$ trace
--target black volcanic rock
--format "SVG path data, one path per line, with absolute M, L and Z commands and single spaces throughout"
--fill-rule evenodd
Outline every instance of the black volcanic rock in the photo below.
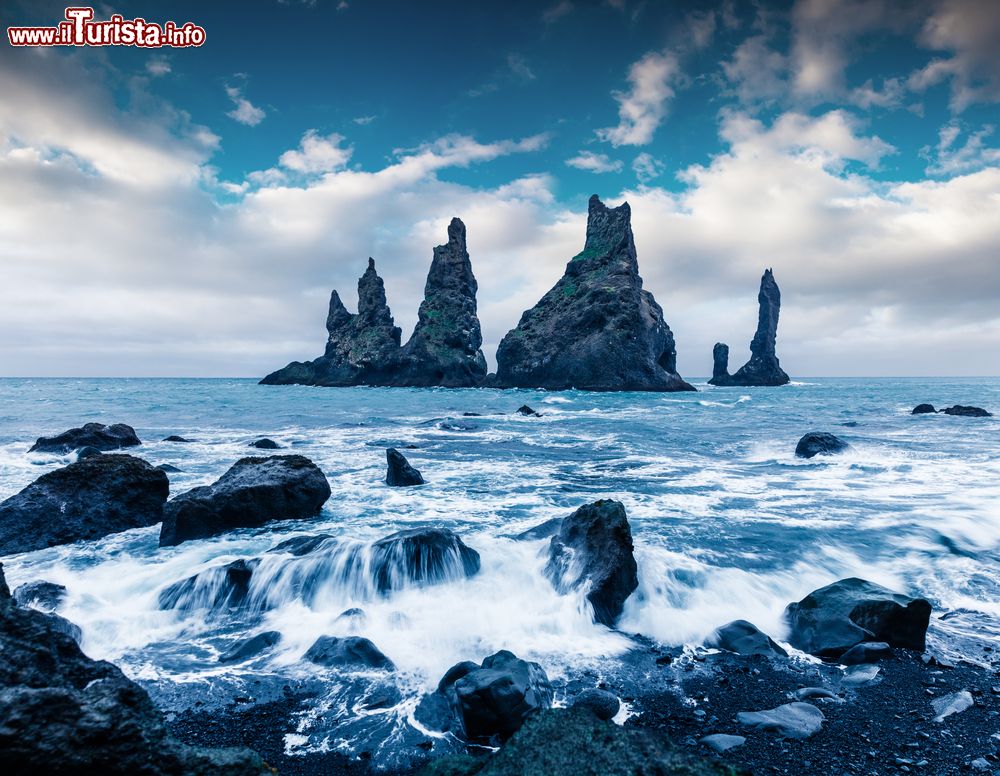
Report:
M 975 417 L 991 417 L 992 414 L 981 408 L 972 406 L 957 405 L 941 410 L 945 414 L 954 416 Z
M 338 667 L 360 669 L 368 668 L 391 671 L 395 670 L 395 665 L 367 638 L 353 636 L 346 637 L 322 636 L 316 640 L 306 653 L 304 659 L 310 662 L 327 667 Z
M 265 458 L 249 457 L 240 460 L 212 485 L 194 488 L 172 499 L 164 509 L 159 546 L 173 546 L 188 540 L 213 536 L 236 528 L 260 526 L 270 520 L 315 518 L 332 492 L 322 471 L 311 460 L 299 455 L 278 455 Z
M 432 261 L 426 282 L 424 299 L 419 308 L 418 321 L 412 336 L 402 349 L 398 367 L 389 384 L 400 386 L 437 386 L 464 387 L 479 385 L 487 375 L 487 365 L 481 349 L 482 339 L 476 299 L 478 288 L 466 244 L 466 227 L 460 219 L 453 218 L 448 228 L 448 243 L 434 248 Z
M 529 406 L 527 405 L 523 405 L 517 409 L 516 413 L 524 416 L 535 417 L 541 417 L 541 413 L 538 412 Z
M 67 594 L 67 588 L 62 585 L 46 581 L 33 581 L 19 586 L 13 593 L 13 597 L 17 604 L 23 607 L 29 607 L 50 611 L 57 609 Z
M 819 455 L 833 455 L 844 451 L 850 448 L 848 444 L 834 435 L 827 432 L 808 432 L 798 442 L 795 451 L 795 456 L 809 459 Z
M 158 594 L 158 604 L 161 609 L 175 609 L 183 611 L 200 609 L 217 610 L 238 610 L 246 604 L 250 593 L 250 584 L 254 570 L 259 563 L 259 559 L 252 558 L 237 560 L 221 566 L 212 567 L 166 587 Z
M 395 373 L 399 355 L 401 331 L 395 326 L 386 298 L 383 281 L 376 271 L 374 260 L 369 257 L 367 269 L 358 281 L 358 314 L 351 314 L 346 310 L 336 290 L 331 295 L 327 320 L 328 339 L 324 355 L 310 362 L 294 362 L 262 379 L 261 384 L 300 384 L 326 386 L 381 385 L 390 383 Z
M 425 483 L 421 473 L 410 464 L 403 454 L 394 448 L 388 448 L 386 452 L 387 460 L 387 472 L 385 481 L 387 485 L 396 487 L 420 485 Z
M 241 662 L 261 654 L 281 642 L 281 633 L 276 631 L 266 631 L 251 637 L 240 640 L 218 656 L 218 662 L 222 663 Z
M 0 566 L 0 705 L 0 772 L 7 774 L 137 774 L 148 776 L 193 776 L 212 773 L 221 776 L 245 776 L 264 772 L 259 756 L 246 749 L 202 749 L 185 746 L 169 736 L 165 722 L 146 692 L 110 663 L 92 660 L 84 654 L 66 628 L 69 623 L 53 615 L 19 607 L 11 597 Z
M 32 551 L 83 540 L 96 540 L 109 534 L 156 524 L 163 519 L 163 510 L 169 491 L 169 483 L 165 474 L 141 459 L 122 453 L 90 457 L 43 475 L 17 494 L 0 503 L 0 555 Z
M 122 423 L 107 425 L 96 423 L 87 423 L 83 427 L 70 429 L 54 437 L 40 437 L 28 451 L 64 454 L 83 447 L 92 447 L 102 452 L 140 445 L 140 441 L 132 427 Z
M 630 527 L 622 503 L 611 500 L 602 500 L 581 507 L 562 521 L 558 531 L 550 541 L 549 558 L 543 572 L 558 591 L 564 593 L 583 585 L 587 586 L 587 598 L 593 606 L 596 621 L 612 628 L 622 612 L 625 600 L 638 587 L 637 570 Z
M 922 414 L 929 414 L 938 412 L 933 405 L 927 403 L 923 403 L 918 405 L 912 410 L 911 414 L 915 415 Z
M 652 294 L 642 288 L 627 202 L 616 208 L 607 208 L 595 194 L 589 204 L 585 249 L 569 261 L 562 279 L 531 309 L 523 314 L 517 326 L 502 339 L 497 352 L 498 369 L 493 384 L 497 387 L 515 387 L 555 389 L 670 391 L 695 390 L 677 374 L 674 338 Z
M 189 443 L 192 441 L 179 435 L 170 435 L 163 439 L 164 442 L 183 443 Z
M 281 449 L 281 446 L 273 440 L 269 438 L 262 438 L 250 443 L 248 446 L 258 449 L 271 450 Z
M 709 382 L 714 385 L 725 386 L 777 386 L 789 383 L 789 377 L 781 368 L 776 353 L 776 337 L 780 306 L 780 293 L 771 269 L 766 269 L 762 277 L 758 296 L 759 310 L 757 330 L 750 346 L 751 359 L 733 375 L 728 375 L 728 346 L 718 342 L 713 349 L 713 377 Z
M 706 646 L 718 648 L 730 652 L 742 655 L 761 655 L 787 657 L 787 652 L 767 635 L 761 631 L 753 624 L 745 620 L 735 620 L 721 627 L 705 642 Z
M 447 581 L 471 577 L 479 572 L 481 564 L 480 554 L 465 544 L 459 536 L 449 529 L 439 528 L 420 528 L 400 531 L 376 541 L 371 547 L 370 569 L 375 587 L 381 594 L 415 585 L 431 585 Z

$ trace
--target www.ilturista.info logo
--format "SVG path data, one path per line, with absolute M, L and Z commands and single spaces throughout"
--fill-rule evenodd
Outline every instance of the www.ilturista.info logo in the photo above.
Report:
M 205 29 L 190 22 L 178 25 L 171 21 L 162 23 L 148 22 L 144 18 L 126 19 L 115 13 L 107 21 L 93 21 L 94 11 L 92 7 L 67 7 L 65 11 L 65 21 L 60 21 L 57 26 L 43 27 L 8 27 L 8 36 L 11 46 L 135 46 L 148 48 L 201 46 L 205 42 L 206 34 Z

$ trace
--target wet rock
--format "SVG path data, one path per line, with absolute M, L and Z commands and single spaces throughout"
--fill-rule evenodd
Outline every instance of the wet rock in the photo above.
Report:
M 789 383 L 789 377 L 781 368 L 776 353 L 776 334 L 780 309 L 780 292 L 771 269 L 767 269 L 762 277 L 758 297 L 759 310 L 757 330 L 750 346 L 751 359 L 733 375 L 728 374 L 729 347 L 722 343 L 717 343 L 713 350 L 713 376 L 709 384 L 724 386 L 779 386 Z
M 847 667 L 841 680 L 842 685 L 850 687 L 854 687 L 870 683 L 877 677 L 880 672 L 880 667 L 870 664 L 858 664 Z
M 611 692 L 594 688 L 589 688 L 578 694 L 573 700 L 572 707 L 586 709 L 602 720 L 610 720 L 616 716 L 620 709 L 619 699 Z
M 848 578 L 814 591 L 800 601 L 789 605 L 784 612 L 791 629 L 789 643 L 801 650 L 824 658 L 837 658 L 857 644 L 867 641 L 882 641 L 890 646 L 923 651 L 931 609 L 929 602 L 921 598 L 911 598 L 858 578 Z
M 952 693 L 935 699 L 930 702 L 936 715 L 934 719 L 935 722 L 940 722 L 953 714 L 960 713 L 974 706 L 975 702 L 970 692 L 963 690 L 958 692 Z
M 160 546 L 173 546 L 189 540 L 213 536 L 238 528 L 261 526 L 270 520 L 303 519 L 315 517 L 331 494 L 328 482 L 320 469 L 308 459 L 298 454 L 266 457 L 249 457 L 240 460 L 212 485 L 195 488 L 172 499 L 164 509 Z
M 747 741 L 745 737 L 736 735 L 720 734 L 714 734 L 700 738 L 700 743 L 704 744 L 718 753 L 722 753 L 729 750 L 743 745 Z
M 542 415 L 527 405 L 523 405 L 517 409 L 515 413 L 525 416 L 538 417 Z
M 177 467 L 170 464 L 158 464 L 155 468 L 166 473 L 180 473 L 183 471 Z
M 328 542 L 328 541 L 334 537 L 324 534 L 318 535 L 310 535 L 294 537 L 290 539 L 283 541 L 268 550 L 269 553 L 278 553 L 285 552 L 297 557 L 309 554 L 313 552 Z
M 80 627 L 63 617 L 51 612 L 40 612 L 46 621 L 53 630 L 68 636 L 78 643 L 80 643 L 82 636 L 82 631 Z
M 58 608 L 67 594 L 67 588 L 63 585 L 45 581 L 33 581 L 20 586 L 13 592 L 13 598 L 18 605 L 24 607 L 31 607 L 42 610 L 53 611 Z
M 762 655 L 787 657 L 787 652 L 767 635 L 750 622 L 743 620 L 736 620 L 721 627 L 710 637 L 706 640 L 705 645 L 742 655 Z
M 64 454 L 83 447 L 92 447 L 100 451 L 107 451 L 140 445 L 140 441 L 132 427 L 122 423 L 107 425 L 96 423 L 88 423 L 80 428 L 73 428 L 53 437 L 40 437 L 28 451 L 36 452 Z
M 310 662 L 327 667 L 337 667 L 358 669 L 395 670 L 395 665 L 367 638 L 353 636 L 345 637 L 323 636 L 316 640 L 306 653 L 304 659 Z
M 945 409 L 941 411 L 945 414 L 954 416 L 973 417 L 990 417 L 993 415 L 982 408 L 971 406 L 956 405 Z
M 76 460 L 79 461 L 88 458 L 101 455 L 101 451 L 95 447 L 89 446 L 78 449 L 76 456 Z
M 887 658 L 891 656 L 892 652 L 891 648 L 887 643 L 881 642 L 863 642 L 851 648 L 840 657 L 839 662 L 843 665 L 854 665 L 874 663 Z
M 278 644 L 282 638 L 280 632 L 274 631 L 266 631 L 245 639 L 241 639 L 224 652 L 219 655 L 218 662 L 222 663 L 241 662 L 257 656 Z
M 183 745 L 168 735 L 165 722 L 145 691 L 108 662 L 90 660 L 51 615 L 19 607 L 11 599 L 0 568 L 0 704 L 3 722 L 0 726 L 0 771 L 9 774 L 143 774 L 149 776 L 212 774 L 235 776 L 263 773 L 263 763 L 248 749 L 198 749 Z
M 370 567 L 376 589 L 383 594 L 415 585 L 429 585 L 473 576 L 480 571 L 480 554 L 469 547 L 450 529 L 426 528 L 404 530 L 380 539 L 372 545 Z
M 776 733 L 783 737 L 801 739 L 809 738 L 820 730 L 825 717 L 820 709 L 810 704 L 801 702 L 792 702 L 769 710 L 757 712 L 741 712 L 737 714 L 737 720 L 744 725 Z
M 924 403 L 918 405 L 912 410 L 911 414 L 915 415 L 922 414 L 928 414 L 937 412 L 933 405 Z
M 262 438 L 248 444 L 248 446 L 253 448 L 267 450 L 272 450 L 281 449 L 280 445 L 274 441 L 268 438 Z
M 550 519 L 540 524 L 513 536 L 513 539 L 521 541 L 532 541 L 551 537 L 555 535 L 559 532 L 564 518 L 559 517 Z
M 99 539 L 109 534 L 153 525 L 161 521 L 169 487 L 166 475 L 141 459 L 122 454 L 91 457 L 45 474 L 17 494 L 0 503 L 0 555 L 27 552 L 78 541 Z
M 193 441 L 178 435 L 171 435 L 161 440 L 165 442 L 180 443 L 191 443 Z
M 493 384 L 498 387 L 599 390 L 685 391 L 695 390 L 677 374 L 675 340 L 654 297 L 642 287 L 631 225 L 631 213 L 628 203 L 608 209 L 595 194 L 589 201 L 585 249 L 569 261 L 562 279 L 532 308 L 523 314 L 517 326 L 502 339 L 497 351 L 498 368 Z
M 805 687 L 797 690 L 793 693 L 793 697 L 798 701 L 813 700 L 821 700 L 819 701 L 831 700 L 837 702 L 843 702 L 835 692 L 827 688 L 821 687 Z
M 387 463 L 386 485 L 397 487 L 420 485 L 425 483 L 421 473 L 410 464 L 403 454 L 394 448 L 386 449 Z
M 638 586 L 637 567 L 633 552 L 632 535 L 623 504 L 612 500 L 601 500 L 582 507 L 562 521 L 558 533 L 551 538 L 548 561 L 544 570 L 546 576 L 561 594 L 587 585 L 586 597 L 592 605 L 596 622 L 612 627 L 622 612 L 625 601 Z
M 850 448 L 848 444 L 834 435 L 826 432 L 809 432 L 802 437 L 797 444 L 795 451 L 796 456 L 809 459 L 819 455 L 833 455 L 844 451 Z
M 161 591 L 158 598 L 160 609 L 193 610 L 197 609 L 218 610 L 234 610 L 244 606 L 249 596 L 252 574 L 259 562 L 255 559 L 241 559 L 224 565 L 211 568 L 173 584 Z
M 347 622 L 354 626 L 358 626 L 364 623 L 367 616 L 365 611 L 363 609 L 356 607 L 352 607 L 340 613 L 335 621 L 338 622 Z

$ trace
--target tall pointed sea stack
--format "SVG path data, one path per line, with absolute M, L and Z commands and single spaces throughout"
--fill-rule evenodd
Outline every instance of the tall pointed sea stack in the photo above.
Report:
M 718 342 L 713 350 L 714 369 L 710 384 L 722 386 L 779 386 L 789 383 L 789 377 L 781 368 L 776 353 L 776 335 L 780 309 L 780 292 L 771 269 L 766 269 L 762 278 L 758 296 L 759 308 L 758 327 L 750 346 L 751 359 L 733 375 L 728 374 L 728 346 Z
M 358 314 L 352 314 L 347 311 L 336 291 L 332 292 L 327 320 L 328 340 L 324 355 L 310 362 L 294 362 L 264 378 L 261 384 L 299 384 L 329 386 L 347 386 L 363 384 L 384 384 L 391 379 L 399 354 L 401 331 L 395 326 L 391 312 L 387 304 L 383 281 L 376 272 L 374 260 L 369 258 L 368 267 L 358 282 Z
M 413 334 L 402 350 L 398 368 L 390 384 L 402 386 L 435 386 L 462 387 L 478 385 L 487 375 L 487 365 L 481 349 L 482 339 L 476 299 L 478 288 L 466 244 L 466 227 L 460 219 L 453 218 L 448 228 L 448 243 L 434 248 L 432 263 L 426 282 L 424 299 L 419 308 L 418 321 Z
M 562 278 L 534 307 L 523 314 L 517 326 L 502 339 L 497 352 L 498 368 L 496 378 L 497 386 L 554 389 L 665 391 L 696 390 L 677 374 L 674 338 L 653 296 L 642 288 L 627 202 L 616 208 L 607 208 L 595 194 L 590 198 L 585 248 L 569 262 Z

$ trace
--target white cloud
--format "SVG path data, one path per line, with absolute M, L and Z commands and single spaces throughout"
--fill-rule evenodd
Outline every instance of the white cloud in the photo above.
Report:
M 521 54 L 511 53 L 507 57 L 507 64 L 508 68 L 513 75 L 518 78 L 526 81 L 535 80 L 536 76 L 530 67 L 527 61 Z
M 165 75 L 170 73 L 172 69 L 169 60 L 164 56 L 151 56 L 146 64 L 146 71 L 152 76 L 157 77 Z
M 377 117 L 373 115 L 367 115 L 365 116 L 360 116 L 352 119 L 353 123 L 354 123 L 360 126 L 366 126 L 370 124 L 375 121 Z
M 732 59 L 722 63 L 723 72 L 730 83 L 735 87 L 737 95 L 742 103 L 746 104 L 771 102 L 783 97 L 787 92 L 787 59 L 782 53 L 771 49 L 768 35 L 755 35 L 744 40 L 735 50 Z
M 595 173 L 602 173 L 617 172 L 621 171 L 623 164 L 620 160 L 612 160 L 605 154 L 598 154 L 585 150 L 580 152 L 575 156 L 565 161 L 567 165 L 574 168 Z
M 240 123 L 249 126 L 256 126 L 262 122 L 266 115 L 264 110 L 255 106 L 247 99 L 243 95 L 242 88 L 238 87 L 227 86 L 225 89 L 228 96 L 234 104 L 234 109 L 226 114 L 228 116 Z
M 675 95 L 673 84 L 681 73 L 676 55 L 670 52 L 649 52 L 630 67 L 628 78 L 631 89 L 627 92 L 616 92 L 613 96 L 619 104 L 619 124 L 615 127 L 597 130 L 599 139 L 609 142 L 616 147 L 624 145 L 645 145 L 651 142 L 655 132 L 666 116 L 668 102 Z
M 962 133 L 961 123 L 954 119 L 939 130 L 939 142 L 933 151 L 928 147 L 922 148 L 922 155 L 930 161 L 926 171 L 929 175 L 947 176 L 965 173 L 986 167 L 1000 165 L 1000 148 L 987 146 L 985 140 L 994 134 L 995 129 L 994 125 L 987 125 L 967 136 L 963 145 L 958 142 Z
M 646 152 L 642 152 L 636 156 L 631 165 L 634 172 L 638 180 L 644 184 L 649 182 L 662 175 L 665 166 L 662 162 Z
M 314 130 L 308 130 L 300 142 L 299 148 L 284 152 L 279 159 L 279 164 L 287 169 L 297 172 L 311 174 L 330 172 L 346 165 L 352 156 L 353 148 L 340 146 L 346 140 L 342 135 L 335 133 L 322 137 Z
M 545 10 L 542 16 L 542 20 L 546 25 L 550 25 L 569 15 L 574 10 L 574 6 L 571 0 L 561 0 Z

